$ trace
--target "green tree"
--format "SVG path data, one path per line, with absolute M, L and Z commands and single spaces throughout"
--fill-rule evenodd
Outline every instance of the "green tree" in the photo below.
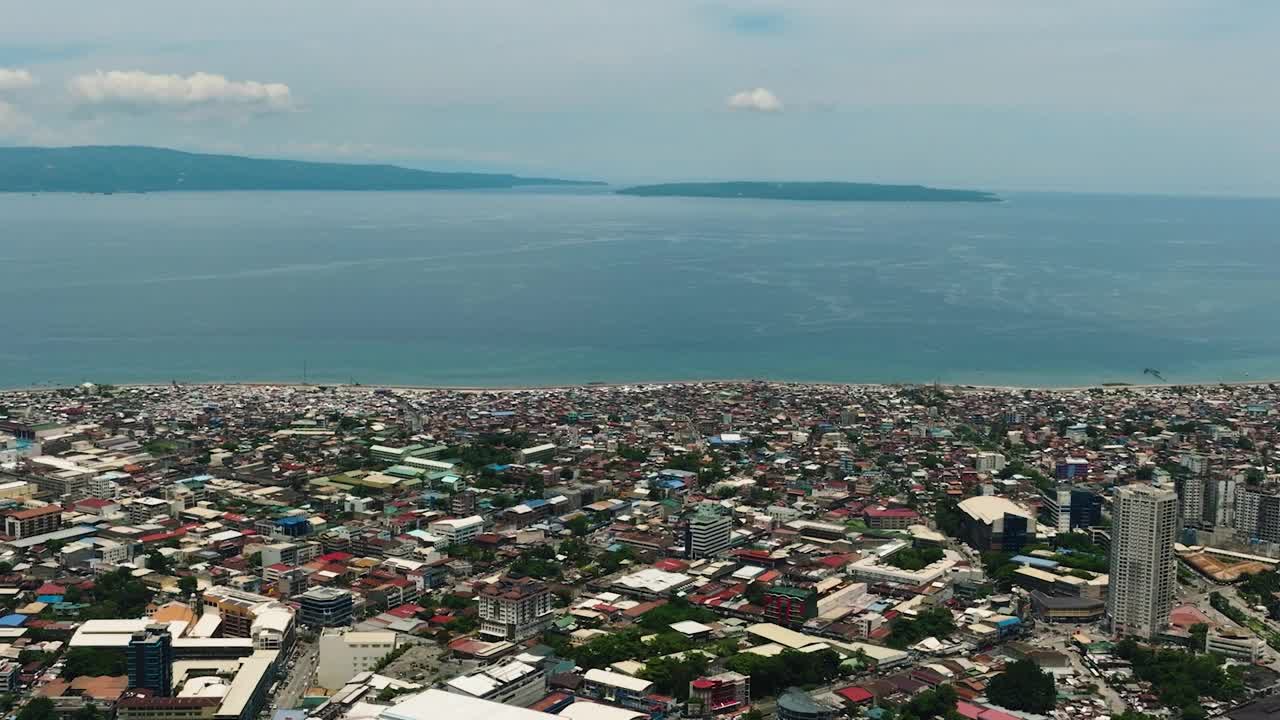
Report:
M 124 675 L 127 671 L 127 667 L 124 654 L 118 650 L 87 647 L 79 647 L 70 649 L 63 657 L 65 663 L 63 678 L 69 680 L 82 676 Z
M 709 666 L 709 659 L 700 652 L 688 652 L 682 659 L 670 658 L 658 658 L 648 661 L 641 676 L 654 682 L 656 688 L 660 693 L 671 696 L 682 702 L 687 701 L 689 696 L 689 683 L 706 673 Z
M 1208 625 L 1204 623 L 1196 623 L 1189 628 L 1190 642 L 1190 646 L 1193 652 L 1203 652 L 1206 648 Z
M 52 700 L 46 697 L 38 697 L 33 699 L 22 708 L 17 715 L 17 720 L 59 720 Z
M 1020 660 L 1004 668 L 1003 672 L 992 678 L 987 688 L 987 696 L 993 702 L 1007 708 L 1041 714 L 1047 714 L 1056 706 L 1056 690 L 1054 676 L 1041 670 L 1032 660 Z
M 171 574 L 172 568 L 170 560 L 164 555 L 157 551 L 148 555 L 146 564 L 148 568 L 159 574 L 166 575 Z
M 180 593 L 185 597 L 189 597 L 195 594 L 198 590 L 198 580 L 193 576 L 184 576 L 179 578 L 178 585 Z
M 565 523 L 565 527 L 570 530 L 575 537 L 582 537 L 587 535 L 590 530 L 590 523 L 588 519 L 585 515 L 578 515 Z

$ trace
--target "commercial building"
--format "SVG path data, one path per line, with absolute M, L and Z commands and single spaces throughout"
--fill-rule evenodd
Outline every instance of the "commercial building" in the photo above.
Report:
M 480 699 L 521 707 L 527 707 L 539 701 L 547 694 L 547 679 L 545 669 L 539 665 L 533 665 L 517 660 L 510 661 L 478 670 L 470 674 L 456 677 L 448 681 L 445 686 L 447 692 L 466 695 Z
M 803 625 L 805 621 L 817 616 L 817 594 L 815 589 L 783 586 L 774 586 L 765 591 L 763 599 L 765 617 L 771 622 L 788 627 L 796 627 Z
M 893 530 L 904 530 L 914 524 L 920 523 L 920 514 L 913 509 L 904 507 L 895 507 L 891 508 L 876 506 L 864 509 L 863 514 L 864 524 L 870 529 Z
M 1225 657 L 1251 663 L 1257 662 L 1262 656 L 1265 644 L 1261 639 L 1249 632 L 1230 628 L 1210 627 L 1206 635 L 1205 652 L 1216 653 Z
M 480 633 L 491 638 L 515 642 L 519 642 L 538 635 L 552 620 L 551 593 L 545 584 L 532 578 L 515 578 L 507 576 L 482 588 L 479 593 Z
M 294 612 L 290 607 L 271 598 L 225 587 L 216 586 L 206 590 L 203 595 L 204 617 L 214 615 L 221 619 L 217 632 L 224 637 L 252 638 L 255 649 L 272 650 L 287 649 L 292 646 L 295 632 Z
M 776 720 L 833 720 L 838 712 L 837 708 L 820 703 L 815 700 L 807 693 L 799 688 L 792 687 L 787 689 L 777 698 Z
M 515 462 L 519 464 L 525 464 L 549 458 L 555 453 L 556 445 L 551 443 L 547 443 L 521 449 L 515 453 Z
M 317 587 L 308 590 L 297 597 L 300 608 L 300 623 L 310 627 L 340 627 L 352 625 L 354 603 L 352 594 L 348 591 L 335 588 Z
M 453 518 L 434 521 L 428 524 L 428 532 L 442 538 L 447 545 L 471 543 L 484 529 L 484 521 L 479 514 L 464 518 Z
M 1018 552 L 1034 537 L 1035 517 L 1025 508 L 1005 498 L 997 496 L 978 496 L 965 499 L 958 504 L 961 514 L 961 537 L 970 547 L 980 551 Z
M 1101 520 L 1102 498 L 1090 491 L 1063 485 L 1041 492 L 1040 522 L 1061 533 L 1080 528 L 1087 528 L 1099 524 Z
M 15 539 L 22 539 L 53 532 L 61 527 L 62 508 L 58 505 L 48 505 L 40 507 L 13 511 L 5 515 L 5 534 Z
M 1152 638 L 1166 625 L 1171 607 L 1176 581 L 1176 564 L 1174 548 L 1178 530 L 1178 498 L 1173 490 L 1144 485 L 1129 485 L 1118 489 L 1113 500 L 1110 581 L 1107 599 L 1107 616 L 1114 634 Z
M 127 648 L 127 665 L 130 688 L 140 688 L 148 690 L 155 696 L 165 697 L 171 694 L 173 682 L 172 669 L 174 658 L 172 639 L 167 625 L 157 624 L 132 635 Z
M 654 684 L 650 681 L 628 675 L 600 669 L 590 669 L 585 674 L 581 692 L 584 697 L 614 704 L 631 710 L 646 711 L 651 703 L 648 697 L 654 690 Z
M 728 549 L 731 543 L 733 520 L 730 511 L 713 503 L 702 503 L 685 519 L 684 540 L 686 556 L 690 558 L 701 558 L 713 556 Z
M 749 676 L 729 671 L 714 676 L 698 678 L 690 682 L 686 714 L 691 717 L 704 717 L 735 712 L 745 707 L 749 703 L 750 691 L 750 680 Z
M 319 638 L 319 650 L 316 681 L 320 686 L 330 690 L 339 690 L 356 674 L 373 669 L 380 660 L 397 648 L 397 634 L 393 632 L 361 632 L 326 629 Z

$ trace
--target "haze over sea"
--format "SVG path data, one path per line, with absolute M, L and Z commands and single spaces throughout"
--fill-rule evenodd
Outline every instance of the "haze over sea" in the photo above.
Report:
M 821 203 L 620 197 L 598 190 L 550 191 L 367 193 L 277 192 L 120 195 L 0 195 L 0 386 L 101 382 L 300 381 L 322 382 L 495 386 L 735 378 L 852 382 L 932 382 L 1060 386 L 1109 382 L 1152 382 L 1142 369 L 1155 367 L 1170 383 L 1280 379 L 1280 200 L 1006 194 L 1004 203 Z

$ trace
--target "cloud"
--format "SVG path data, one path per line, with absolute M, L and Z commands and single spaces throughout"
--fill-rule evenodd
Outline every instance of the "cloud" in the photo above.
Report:
M 0 67 L 0 92 L 29 89 L 38 83 L 37 79 L 28 71 L 24 69 L 12 69 Z
M 0 138 L 8 139 L 23 138 L 32 129 L 32 121 L 30 117 L 11 104 L 0 101 Z
M 783 111 L 783 104 L 772 92 L 764 88 L 756 88 L 752 90 L 745 90 L 732 95 L 728 100 L 728 107 L 732 110 L 740 110 L 771 113 Z
M 141 111 L 156 109 L 191 109 L 223 107 L 258 112 L 279 112 L 293 110 L 294 103 L 290 87 L 281 83 L 265 83 L 254 81 L 232 81 L 221 75 L 201 72 L 184 77 L 174 74 L 153 74 L 140 71 L 100 71 L 78 76 L 69 81 L 69 89 L 75 100 L 85 105 Z

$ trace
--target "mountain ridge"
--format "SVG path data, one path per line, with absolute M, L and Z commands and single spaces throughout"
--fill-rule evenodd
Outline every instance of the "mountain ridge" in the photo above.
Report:
M 596 181 L 531 178 L 499 173 L 444 172 L 412 169 L 396 165 L 321 162 L 188 152 L 173 149 L 133 145 L 92 145 L 63 147 L 0 147 L 0 192 L 76 192 L 89 193 L 191 191 L 344 190 L 361 191 L 497 189 L 532 186 L 604 185 Z

